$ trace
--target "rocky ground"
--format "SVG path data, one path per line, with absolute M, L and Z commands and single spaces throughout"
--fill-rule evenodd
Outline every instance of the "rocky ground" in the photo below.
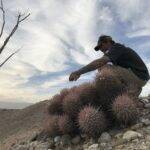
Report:
M 28 138 L 32 137 L 35 132 L 39 132 L 39 131 L 42 127 L 43 122 L 45 115 L 46 117 L 46 113 L 45 111 L 48 103 L 48 99 L 44 101 L 40 102 L 23 109 L 18 110 L 12 109 L 0 109 L 0 150 L 8 150 L 11 146 L 12 144 L 16 143 L 22 139 L 23 140 L 30 139 Z
M 127 128 L 115 127 L 106 132 L 102 133 L 99 138 L 95 139 L 91 138 L 87 138 L 86 136 L 82 135 L 77 135 L 73 137 L 72 137 L 68 135 L 58 136 L 54 138 L 52 138 L 44 136 L 41 137 L 40 131 L 35 131 L 31 133 L 29 137 L 25 139 L 19 140 L 15 143 L 14 143 L 10 146 L 10 150 L 54 150 L 52 149 L 61 150 L 149 150 L 150 148 L 150 108 L 143 108 L 145 109 L 141 109 L 141 112 L 140 117 L 136 124 L 133 125 Z

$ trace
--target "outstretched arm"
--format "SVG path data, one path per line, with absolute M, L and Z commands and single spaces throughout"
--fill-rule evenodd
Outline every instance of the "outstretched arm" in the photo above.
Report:
M 76 81 L 80 76 L 81 75 L 88 72 L 93 71 L 101 67 L 109 62 L 110 62 L 110 61 L 109 57 L 108 57 L 104 55 L 102 58 L 98 59 L 97 59 L 93 61 L 87 65 L 76 71 L 72 73 L 71 74 L 69 78 L 69 81 Z

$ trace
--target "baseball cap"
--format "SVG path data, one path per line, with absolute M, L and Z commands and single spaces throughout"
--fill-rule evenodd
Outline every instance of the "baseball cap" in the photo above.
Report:
M 105 35 L 101 35 L 98 40 L 97 45 L 94 49 L 96 50 L 94 51 L 96 51 L 100 50 L 101 44 L 102 42 L 106 42 L 108 40 L 113 41 L 111 36 Z

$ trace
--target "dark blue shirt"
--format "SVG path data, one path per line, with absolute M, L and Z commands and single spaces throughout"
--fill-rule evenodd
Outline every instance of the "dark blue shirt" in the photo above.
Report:
M 147 80 L 146 81 L 150 79 L 149 73 L 147 68 L 145 64 L 138 54 L 135 51 L 128 47 L 126 47 L 123 45 L 118 43 L 114 43 L 110 50 L 104 55 L 108 56 L 113 64 L 116 65 L 126 68 L 130 68 L 133 72 L 133 73 L 143 80 Z

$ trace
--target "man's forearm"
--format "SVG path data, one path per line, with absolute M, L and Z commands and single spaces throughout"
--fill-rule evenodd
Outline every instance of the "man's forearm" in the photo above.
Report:
M 104 56 L 102 58 L 95 60 L 84 67 L 80 69 L 77 71 L 80 75 L 88 72 L 93 71 L 101 67 L 107 63 L 108 61 L 109 63 L 109 58 Z

